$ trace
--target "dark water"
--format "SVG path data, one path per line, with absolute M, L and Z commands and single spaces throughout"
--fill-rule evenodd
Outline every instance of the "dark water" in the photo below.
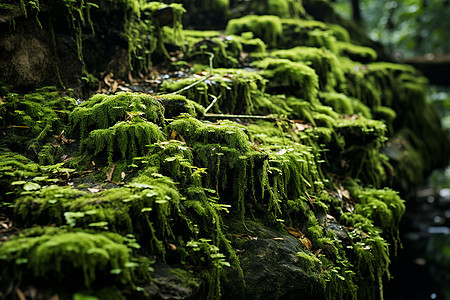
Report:
M 397 257 L 392 259 L 391 273 L 395 278 L 385 284 L 385 300 L 398 299 L 441 299 L 450 300 L 450 166 L 446 169 L 433 172 L 428 185 L 420 188 L 412 192 L 406 203 L 407 207 L 401 227 L 401 234 L 403 245 L 403 249 L 399 251 Z

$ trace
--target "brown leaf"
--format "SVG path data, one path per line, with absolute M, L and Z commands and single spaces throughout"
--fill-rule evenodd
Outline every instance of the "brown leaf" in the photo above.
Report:
M 174 251 L 178 249 L 177 248 L 174 244 L 169 243 L 168 245 L 170 249 L 170 250 Z
M 299 238 L 299 239 L 305 246 L 308 250 L 311 250 L 312 248 L 312 242 L 306 237 L 302 237 L 304 238 Z
M 345 189 L 343 189 L 345 188 L 341 185 L 337 191 L 338 191 L 338 193 L 342 198 L 349 199 L 351 198 L 350 195 L 349 191 Z
M 304 237 L 303 233 L 302 233 L 298 230 L 292 227 L 285 227 L 285 228 L 289 233 L 289 234 L 293 235 L 293 236 L 298 238 L 302 238 Z
M 110 181 L 112 180 L 112 176 L 115 168 L 115 164 L 112 164 L 108 171 L 106 173 L 106 181 Z
M 176 139 L 177 133 L 175 130 L 173 130 L 170 136 L 170 138 L 173 139 L 171 140 Z
M 111 87 L 111 85 L 110 81 L 112 81 L 113 73 L 114 72 L 111 72 L 107 74 L 104 79 L 105 84 L 109 87 Z
M 19 297 L 19 300 L 26 300 L 26 298 L 23 292 L 18 288 L 15 289 L 18 299 Z
M 111 92 L 114 93 L 117 91 L 118 85 L 119 85 L 117 81 L 114 81 L 113 83 Z
M 123 172 L 122 171 L 121 176 L 122 181 L 124 179 L 126 175 L 125 172 Z

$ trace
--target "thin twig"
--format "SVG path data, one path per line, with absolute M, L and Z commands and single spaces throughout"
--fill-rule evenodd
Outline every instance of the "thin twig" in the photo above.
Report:
M 177 94 L 189 89 L 194 86 L 204 81 L 205 81 L 213 76 L 213 74 L 212 76 L 211 74 L 206 77 L 194 82 L 194 83 L 191 84 L 177 91 L 170 93 L 171 94 Z
M 282 118 L 274 116 L 268 115 L 269 116 L 251 115 L 239 115 L 221 114 L 205 114 L 204 117 L 207 118 L 215 118 L 234 119 L 240 118 L 245 119 L 258 119 L 277 120 L 281 120 Z
M 169 94 L 177 94 L 182 92 L 204 81 L 205 81 L 213 76 L 213 65 L 214 53 L 208 52 L 204 52 L 200 54 L 205 54 L 209 55 L 209 74 L 208 76 L 197 81 L 181 89 Z
M 213 100 L 205 110 L 204 114 L 205 113 L 210 109 L 212 108 L 212 107 L 218 99 L 216 96 L 212 95 L 209 95 L 214 98 Z

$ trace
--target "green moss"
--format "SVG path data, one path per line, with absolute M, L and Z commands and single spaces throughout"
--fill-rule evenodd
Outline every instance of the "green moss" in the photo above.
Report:
M 38 175 L 41 171 L 39 165 L 27 158 L 19 154 L 11 152 L 4 153 L 0 153 L 0 183 L 1 191 L 0 196 L 2 197 L 9 192 L 11 192 L 15 186 L 10 185 L 15 181 L 24 181 L 30 178 Z
M 282 28 L 281 20 L 279 17 L 270 15 L 260 16 L 249 15 L 238 19 L 233 19 L 229 21 L 225 33 L 231 35 L 238 35 L 245 32 L 252 32 L 254 36 L 263 40 L 264 42 L 273 47 L 277 44 L 277 40 L 279 39 L 282 34 L 283 29 Z
M 341 68 L 340 63 L 336 56 L 331 52 L 329 50 L 310 47 L 296 47 L 291 49 L 272 51 L 270 55 L 276 58 L 288 59 L 295 62 L 303 62 L 315 70 L 315 71 L 319 77 L 319 88 L 322 90 L 329 90 L 338 87 L 344 83 L 344 74 Z
M 359 200 L 355 206 L 355 213 L 358 213 L 372 220 L 374 225 L 383 230 L 384 235 L 391 243 L 396 251 L 400 244 L 399 229 L 400 221 L 405 211 L 404 201 L 398 196 L 398 192 L 388 189 L 354 189 L 350 192 Z
M 65 128 L 64 124 L 70 111 L 74 106 L 76 100 L 64 94 L 58 92 L 55 87 L 43 87 L 31 93 L 23 95 L 9 93 L 0 104 L 0 118 L 1 126 L 5 133 L 0 139 L 8 147 L 17 151 L 25 151 L 24 146 L 32 150 L 37 154 L 45 143 L 49 142 L 53 135 L 59 135 Z
M 237 124 L 229 121 L 223 121 L 216 125 L 204 123 L 204 124 L 197 120 L 190 118 L 185 118 L 176 120 L 169 124 L 168 129 L 169 132 L 173 131 L 182 136 L 189 146 L 193 146 L 197 143 L 208 144 L 222 144 L 236 150 L 244 152 L 250 150 L 250 144 L 248 140 L 248 137 Z
M 30 226 L 34 224 L 64 224 L 64 213 L 66 208 L 71 202 L 85 194 L 84 192 L 68 187 L 50 186 L 31 192 L 27 193 L 17 199 L 14 204 L 14 211 L 17 218 L 17 221 L 25 225 Z
M 365 63 L 369 62 L 374 61 L 377 59 L 377 55 L 376 51 L 371 48 L 362 46 L 360 46 L 343 41 L 338 41 L 337 40 L 336 45 L 338 52 L 340 55 L 348 57 L 353 60 Z
M 151 55 L 155 52 L 159 52 L 169 57 L 169 55 L 164 44 L 164 41 L 174 44 L 179 44 L 182 40 L 182 27 L 181 18 L 185 10 L 182 5 L 177 3 L 167 4 L 159 2 L 142 2 L 136 1 L 133 10 L 128 6 L 135 1 L 125 1 L 128 10 L 124 22 L 124 33 L 128 40 L 128 57 L 131 69 L 135 68 L 139 71 L 148 71 L 152 64 Z M 162 9 L 171 10 L 172 14 L 172 31 L 169 35 L 168 32 L 163 30 L 164 24 L 160 24 L 159 19 L 153 15 Z
M 20 235 L 14 236 L 0 245 L 0 256 L 4 266 L 1 271 L 6 278 L 20 280 L 26 275 L 26 280 L 35 279 L 45 277 L 49 280 L 62 284 L 67 280 L 71 280 L 71 288 L 91 287 L 96 281 L 107 280 L 120 284 L 132 284 L 138 274 L 143 279 L 149 279 L 148 269 L 142 268 L 141 264 L 148 265 L 148 261 L 139 262 L 136 258 L 132 256 L 131 249 L 126 246 L 124 240 L 121 236 L 111 233 L 98 234 L 79 231 L 70 231 L 53 227 L 35 228 L 23 231 Z M 144 269 L 144 273 L 140 274 L 139 269 Z
M 324 105 L 332 106 L 333 110 L 339 113 L 349 115 L 357 114 L 365 117 L 371 120 L 372 116 L 370 108 L 363 104 L 360 100 L 353 98 L 349 97 L 344 94 L 332 92 L 322 92 L 318 94 L 321 101 Z
M 167 94 L 163 95 L 154 97 L 161 103 L 164 108 L 164 119 L 170 119 L 176 117 L 182 114 L 188 114 L 193 117 L 200 117 L 204 115 L 204 108 L 196 102 L 187 99 L 183 96 L 174 94 Z
M 327 23 L 326 25 L 328 29 L 329 29 L 334 33 L 332 34 L 336 37 L 337 41 L 348 42 L 350 42 L 350 37 L 349 32 L 345 28 L 338 24 L 331 23 Z
M 295 95 L 306 100 L 311 101 L 316 98 L 318 90 L 319 84 L 318 76 L 312 68 L 303 63 L 295 62 L 285 59 L 278 59 L 268 58 L 261 61 L 254 62 L 254 65 L 262 70 L 260 72 L 262 76 L 268 80 L 268 88 L 277 89 L 283 89 L 285 93 L 287 88 Z
M 244 113 L 248 114 L 252 113 L 256 99 L 262 96 L 265 88 L 265 80 L 258 73 L 237 69 L 214 69 L 214 76 L 187 90 L 182 92 L 188 98 L 206 107 L 210 104 L 213 96 L 219 98 L 211 110 L 220 113 Z M 161 89 L 167 92 L 175 92 L 199 80 L 194 77 L 173 81 L 169 79 L 162 84 Z
M 208 31 L 204 31 L 185 30 L 184 33 L 186 37 L 187 48 L 185 52 L 186 59 L 190 61 L 194 60 L 202 64 L 208 65 L 212 53 L 213 57 L 213 67 L 236 67 L 239 62 L 240 53 L 242 52 L 242 45 L 236 38 L 229 36 L 223 36 L 220 32 Z
M 164 119 L 164 108 L 157 98 L 148 95 L 142 94 L 123 92 L 116 95 L 107 95 L 101 94 L 95 95 L 88 100 L 77 107 L 70 113 L 69 117 L 71 128 L 71 133 L 77 137 L 82 138 L 87 137 L 92 130 L 99 129 L 106 129 L 114 125 L 120 121 L 124 121 L 138 115 L 139 116 L 162 127 Z
M 306 16 L 306 12 L 304 8 L 301 0 L 281 0 L 277 1 L 271 0 L 266 1 L 253 1 L 247 4 L 245 8 L 246 11 L 250 11 L 257 15 L 261 15 L 265 14 L 274 15 L 278 16 L 282 18 L 298 18 Z
M 159 141 L 163 141 L 165 138 L 161 130 L 156 124 L 142 120 L 139 116 L 131 121 L 120 122 L 109 128 L 103 129 L 99 129 L 91 131 L 88 138 L 83 140 L 82 144 L 86 152 L 95 156 L 102 155 L 104 159 L 105 152 L 107 155 L 107 161 L 110 165 L 114 160 L 118 160 L 122 159 L 130 162 L 133 157 L 145 155 L 149 145 Z

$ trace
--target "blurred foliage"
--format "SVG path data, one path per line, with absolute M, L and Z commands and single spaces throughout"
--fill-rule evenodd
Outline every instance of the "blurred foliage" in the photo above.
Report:
M 361 12 L 363 25 L 372 39 L 379 41 L 386 45 L 393 55 L 399 58 L 425 54 L 429 53 L 442 54 L 450 52 L 450 11 L 450 0 L 359 0 L 359 4 Z M 351 0 L 336 0 L 334 3 L 335 8 L 342 16 L 350 18 L 352 14 L 351 4 Z

